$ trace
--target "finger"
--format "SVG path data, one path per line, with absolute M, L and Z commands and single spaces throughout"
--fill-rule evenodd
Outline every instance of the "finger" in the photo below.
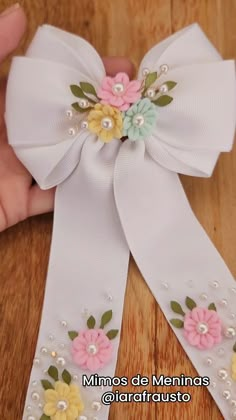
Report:
M 134 75 L 135 70 L 134 65 L 129 59 L 122 57 L 105 57 L 104 56 L 103 61 L 106 71 L 109 76 L 114 76 L 119 72 L 126 72 L 131 79 Z
M 11 52 L 16 48 L 20 41 L 26 28 L 26 16 L 23 10 L 18 3 L 10 8 L 4 11 L 0 16 L 0 62 Z
M 41 190 L 38 185 L 35 185 L 30 188 L 28 202 L 28 217 L 32 216 L 47 213 L 52 211 L 54 207 L 55 189 L 55 188 L 50 189 L 46 190 Z

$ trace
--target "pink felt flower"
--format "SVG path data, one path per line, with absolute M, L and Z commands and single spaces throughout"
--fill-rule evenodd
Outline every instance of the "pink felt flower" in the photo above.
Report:
M 125 73 L 119 72 L 114 78 L 106 76 L 103 80 L 102 84 L 97 93 L 98 97 L 102 99 L 101 103 L 105 104 L 109 104 L 117 108 L 122 111 L 126 111 L 131 104 L 135 102 L 141 98 L 141 90 L 140 92 L 141 85 L 141 81 L 137 80 L 130 81 L 128 75 Z
M 195 307 L 192 311 L 188 312 L 185 316 L 184 323 L 184 335 L 188 342 L 193 346 L 195 346 L 200 349 L 209 349 L 213 347 L 217 343 L 221 342 L 222 336 L 222 324 L 220 318 L 215 310 L 210 310 L 205 308 Z
M 112 353 L 112 346 L 111 342 L 105 334 L 102 329 L 86 329 L 88 330 L 79 331 L 79 335 L 73 340 L 72 347 L 72 357 L 75 364 L 79 365 L 82 369 L 87 369 L 94 372 L 98 370 L 104 366 L 110 361 Z

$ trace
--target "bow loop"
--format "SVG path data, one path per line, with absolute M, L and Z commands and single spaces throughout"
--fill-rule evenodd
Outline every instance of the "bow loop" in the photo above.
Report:
M 82 73 L 94 82 L 100 83 L 105 74 L 105 69 L 102 60 L 96 51 L 89 42 L 80 37 L 49 25 L 42 25 L 37 31 L 32 42 L 31 43 L 26 54 L 29 57 L 52 61 L 66 65 Z
M 234 61 L 230 60 L 189 66 L 169 70 L 168 77 L 178 82 L 175 95 L 175 100 L 167 107 L 158 111 L 156 126 L 152 136 L 146 140 L 146 147 L 149 154 L 160 164 L 172 171 L 185 174 L 199 176 L 210 176 L 220 153 L 231 150 L 234 138 L 236 106 L 235 93 L 236 88 L 235 79 L 235 70 Z
M 69 88 L 71 82 L 76 83 L 84 78 L 82 73 L 64 65 L 40 59 L 24 58 L 19 57 L 14 59 L 10 73 L 7 91 L 6 117 L 8 136 L 16 154 L 31 173 L 43 190 L 57 185 L 68 177 L 78 163 L 82 146 L 88 136 L 95 137 L 85 130 L 80 130 L 70 137 L 69 133 L 71 122 L 66 116 L 66 110 L 70 109 L 70 104 L 75 100 Z M 83 116 L 79 115 L 76 118 L 76 123 L 79 127 Z

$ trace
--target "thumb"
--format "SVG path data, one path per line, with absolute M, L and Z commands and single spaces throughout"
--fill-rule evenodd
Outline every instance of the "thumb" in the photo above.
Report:
M 18 3 L 5 10 L 0 16 L 0 62 L 10 53 L 16 48 L 20 41 L 25 31 L 26 27 L 26 16 L 23 10 Z

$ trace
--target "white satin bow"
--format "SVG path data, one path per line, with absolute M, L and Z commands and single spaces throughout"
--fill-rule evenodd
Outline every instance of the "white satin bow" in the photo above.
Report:
M 45 25 L 39 29 L 25 57 L 14 58 L 8 86 L 8 96 L 6 116 L 9 138 L 18 156 L 31 172 L 41 188 L 45 189 L 59 184 L 65 180 L 78 164 L 81 150 L 85 140 L 92 134 L 80 133 L 73 139 L 69 139 L 65 124 L 65 111 L 74 100 L 69 88 L 70 84 L 84 80 L 89 81 L 98 87 L 106 73 L 102 61 L 93 47 L 81 38 L 71 35 L 52 27 Z M 233 60 L 222 61 L 218 53 L 209 42 L 198 25 L 194 24 L 177 33 L 151 49 L 144 58 L 140 66 L 139 77 L 141 77 L 142 69 L 147 68 L 153 71 L 164 63 L 168 63 L 170 70 L 168 75 L 170 79 L 178 81 L 178 87 L 173 104 L 163 109 L 159 109 L 156 127 L 151 137 L 145 140 L 145 150 L 157 163 L 172 171 L 189 175 L 202 176 L 210 176 L 220 152 L 232 150 L 235 122 L 235 69 Z M 129 147 L 125 144 L 120 144 L 120 149 Z M 24 99 L 24 106 L 19 106 Z
M 168 320 L 172 316 L 169 303 L 173 298 L 183 302 L 188 281 L 192 281 L 192 295 L 196 301 L 203 292 L 211 299 L 212 290 L 208 284 L 217 278 L 221 281 L 225 293 L 232 288 L 232 276 L 193 215 L 176 173 L 198 176 L 210 176 L 220 153 L 231 149 L 234 137 L 236 104 L 235 95 L 235 67 L 232 59 L 224 62 L 198 26 L 194 24 L 178 32 L 154 47 L 146 54 L 140 66 L 139 79 L 145 67 L 155 72 L 165 62 L 169 67 L 168 77 L 178 82 L 174 100 L 169 106 L 159 110 L 155 128 L 151 136 L 143 141 L 114 140 L 106 145 L 88 131 L 82 130 L 73 138 L 69 138 L 65 112 L 73 101 L 69 86 L 84 81 L 90 82 L 98 89 L 105 74 L 103 63 L 94 49 L 85 40 L 49 26 L 44 26 L 39 29 L 25 57 L 14 58 L 9 78 L 7 93 L 6 118 L 9 140 L 19 158 L 28 169 L 42 189 L 58 186 L 56 199 L 53 241 L 43 315 L 38 344 L 42 343 L 50 319 L 55 320 L 55 313 L 49 302 L 54 295 L 54 307 L 62 309 L 71 322 L 77 320 L 73 308 L 78 307 L 78 298 L 73 296 L 73 292 L 79 288 L 81 295 L 81 306 L 85 301 L 99 313 L 100 308 L 98 298 L 104 290 L 110 289 L 115 297 L 114 304 L 114 320 L 121 326 L 123 302 L 129 255 L 131 251 L 144 277 Z M 174 331 L 200 374 L 206 374 L 199 351 L 187 344 L 180 329 Z M 229 407 L 227 401 L 218 397 L 218 389 L 224 391 L 220 383 L 218 388 L 211 391 L 225 417 L 229 418 Z M 230 364 L 231 344 L 229 341 L 223 345 Z M 59 277 L 61 288 L 55 297 L 53 292 Z M 227 297 L 230 306 L 235 306 L 235 300 L 230 293 Z M 115 367 L 115 357 L 110 368 L 102 373 L 111 374 Z M 218 300 L 223 297 L 215 290 L 214 299 Z M 227 323 L 227 313 L 221 313 L 222 320 Z M 65 278 L 70 278 L 70 286 L 63 285 Z M 207 373 L 212 379 L 218 374 L 214 371 Z M 220 366 L 220 360 L 215 367 L 216 371 Z M 38 376 L 33 369 L 32 377 Z

